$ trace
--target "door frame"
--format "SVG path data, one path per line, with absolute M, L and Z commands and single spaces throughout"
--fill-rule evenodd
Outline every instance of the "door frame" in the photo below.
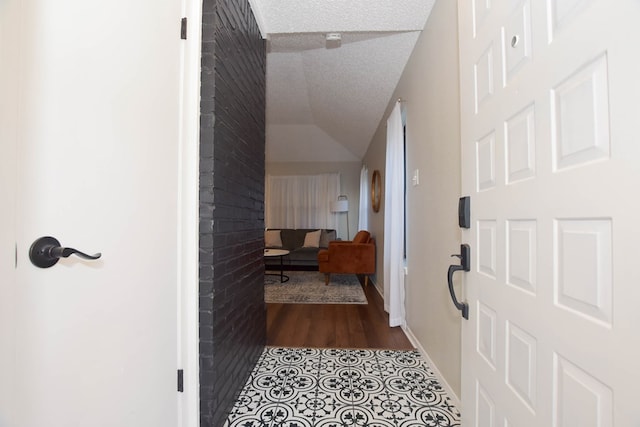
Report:
M 182 0 L 182 16 L 188 18 L 187 36 L 181 52 L 182 74 L 180 131 L 179 152 L 178 217 L 178 291 L 177 300 L 178 320 L 178 346 L 177 353 L 178 369 L 184 369 L 184 391 L 178 395 L 179 427 L 196 427 L 200 426 L 199 363 L 199 295 L 198 291 L 199 277 L 198 269 L 199 237 L 198 231 L 199 217 L 199 142 L 200 120 L 200 90 L 202 7 L 202 2 L 194 0 Z

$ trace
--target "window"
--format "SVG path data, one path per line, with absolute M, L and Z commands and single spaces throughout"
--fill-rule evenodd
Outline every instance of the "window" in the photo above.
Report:
M 267 176 L 265 204 L 265 221 L 267 228 L 328 228 L 335 229 L 337 225 L 337 219 L 335 214 L 331 212 L 331 203 L 337 200 L 340 193 L 340 176 L 337 172 L 332 174 L 308 175 Z

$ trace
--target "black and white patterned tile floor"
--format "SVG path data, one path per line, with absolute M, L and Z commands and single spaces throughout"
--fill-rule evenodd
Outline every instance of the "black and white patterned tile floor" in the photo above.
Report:
M 450 426 L 460 426 L 460 413 L 453 405 L 433 373 L 416 351 L 327 349 L 288 348 L 266 347 L 228 418 L 224 427 L 328 427 L 365 426 L 369 427 Z

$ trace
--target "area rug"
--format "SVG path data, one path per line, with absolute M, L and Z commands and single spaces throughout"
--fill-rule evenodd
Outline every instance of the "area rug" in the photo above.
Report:
M 285 271 L 290 280 L 281 284 L 279 276 L 265 276 L 265 302 L 270 303 L 313 304 L 367 304 L 366 297 L 356 275 L 332 274 L 329 286 L 325 285 L 323 273 L 308 271 Z

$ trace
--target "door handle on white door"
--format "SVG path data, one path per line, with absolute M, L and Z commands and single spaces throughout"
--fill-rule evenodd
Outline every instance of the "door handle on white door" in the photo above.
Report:
M 470 248 L 468 244 L 461 244 L 461 253 L 452 255 L 452 257 L 458 257 L 462 260 L 460 265 L 450 265 L 448 269 L 448 274 L 447 278 L 449 291 L 453 302 L 456 308 L 462 312 L 463 318 L 468 319 L 469 313 L 469 305 L 465 302 L 459 302 L 455 294 L 453 287 L 453 274 L 457 271 L 470 271 Z
M 61 247 L 59 241 L 53 237 L 46 236 L 37 239 L 31 246 L 29 252 L 29 258 L 34 265 L 41 268 L 48 268 L 56 264 L 60 258 L 65 258 L 71 255 L 76 255 L 81 258 L 91 260 L 95 260 L 101 257 L 101 253 L 90 255 L 82 252 L 73 248 L 69 248 Z

